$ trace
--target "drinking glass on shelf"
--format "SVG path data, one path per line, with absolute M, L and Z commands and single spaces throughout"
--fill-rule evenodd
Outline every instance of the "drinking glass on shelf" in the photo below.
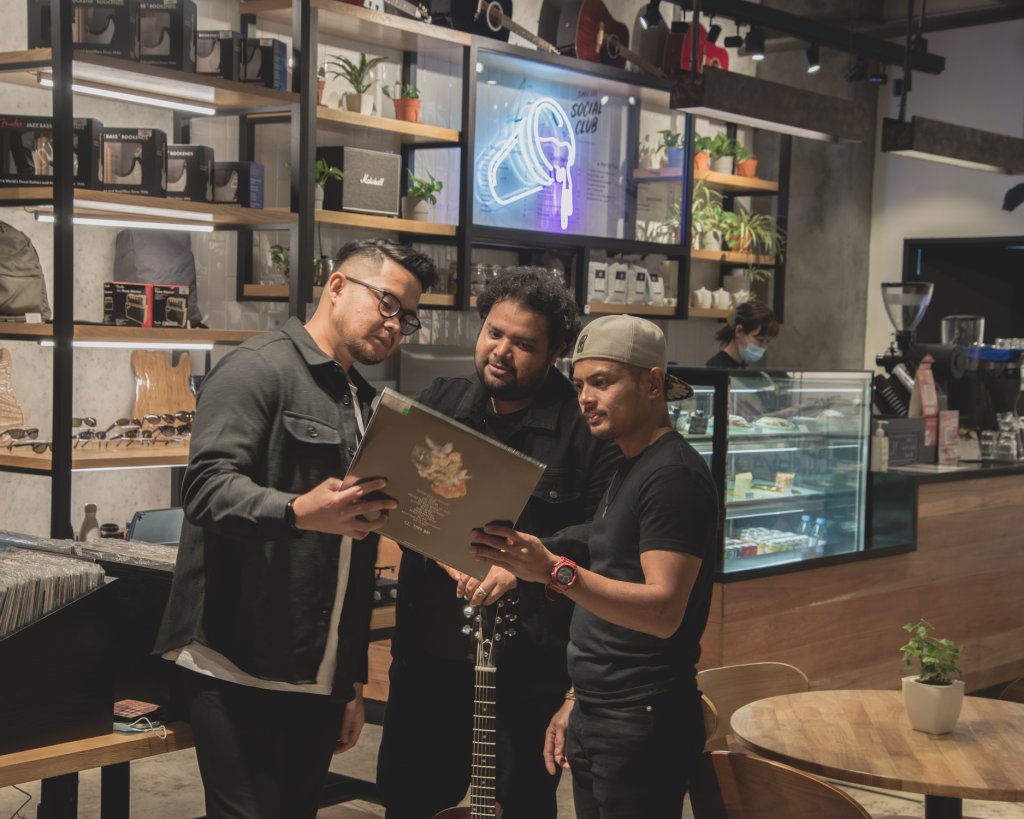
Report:
M 992 430 L 982 430 L 979 434 L 979 442 L 980 452 L 982 460 L 990 460 L 994 457 L 995 451 L 996 431 Z

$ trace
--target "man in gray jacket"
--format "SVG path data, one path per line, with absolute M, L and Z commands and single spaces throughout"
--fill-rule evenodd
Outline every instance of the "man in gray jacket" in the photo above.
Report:
M 280 330 L 251 339 L 225 358 L 206 377 L 199 398 L 182 495 L 186 515 L 170 596 L 155 650 L 195 674 L 187 674 L 188 702 L 209 817 L 288 818 L 316 816 L 318 794 L 333 753 L 353 747 L 363 726 L 362 685 L 365 681 L 378 517 L 398 505 L 392 500 L 369 500 L 365 496 L 385 486 L 383 479 L 356 485 L 342 478 L 358 444 L 374 393 L 352 365 L 380 363 L 395 351 L 402 337 L 420 329 L 416 311 L 421 293 L 436 281 L 435 265 L 424 255 L 381 239 L 349 243 L 340 251 L 314 316 L 305 326 L 294 317 Z

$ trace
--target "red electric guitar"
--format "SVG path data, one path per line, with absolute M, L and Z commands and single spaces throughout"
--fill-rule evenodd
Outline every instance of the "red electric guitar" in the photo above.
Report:
M 514 597 L 509 600 L 499 600 L 490 611 L 484 607 L 466 608 L 473 621 L 473 626 L 463 627 L 475 635 L 476 647 L 472 769 L 470 792 L 470 806 L 448 808 L 435 815 L 434 819 L 501 819 L 501 808 L 496 799 L 495 737 L 496 699 L 496 661 L 507 639 L 515 635 L 516 608 L 517 601 Z
M 688 73 L 691 69 L 691 53 L 693 32 L 696 27 L 698 33 L 698 73 L 706 66 L 711 66 L 728 71 L 729 63 L 729 55 L 726 49 L 707 40 L 707 31 L 703 24 L 690 23 L 687 28 L 685 34 L 671 31 L 666 39 L 662 66 L 666 73 L 670 75 L 683 71 Z

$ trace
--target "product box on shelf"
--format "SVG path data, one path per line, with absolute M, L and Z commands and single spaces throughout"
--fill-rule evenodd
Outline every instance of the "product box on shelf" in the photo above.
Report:
M 241 48 L 242 38 L 240 33 L 235 31 L 201 30 L 197 34 L 196 73 L 217 76 L 234 81 L 239 81 L 241 59 Z
M 257 83 L 279 90 L 287 90 L 287 46 L 282 40 L 259 38 L 244 38 L 242 43 L 240 77 L 241 82 Z
M 614 261 L 608 264 L 608 285 L 609 289 L 606 302 L 614 304 L 625 304 L 628 296 L 629 265 L 623 261 Z
M 197 7 L 193 0 L 141 0 L 140 11 L 140 58 L 142 62 L 170 67 L 193 73 L 196 68 Z
M 588 294 L 587 301 L 596 303 L 605 303 L 608 294 L 607 261 L 590 260 L 588 270 Z
M 103 128 L 103 190 L 114 192 L 143 194 L 162 197 L 166 195 L 167 175 L 167 135 L 160 129 Z
M 186 327 L 186 322 L 189 287 L 182 285 L 161 285 L 125 282 L 104 282 L 103 323 L 108 325 L 142 327 Z
M 227 162 L 215 161 L 214 166 L 214 202 L 236 204 L 246 207 L 259 209 L 263 207 L 264 168 L 262 164 L 254 162 Z
M 648 284 L 646 267 L 642 264 L 635 262 L 628 264 L 628 279 L 627 304 L 646 304 Z
M 52 166 L 54 142 L 52 117 L 43 116 L 26 116 L 15 114 L 0 114 L 0 187 L 52 185 Z M 74 183 L 76 187 L 98 190 L 103 186 L 102 138 L 104 125 L 97 119 L 77 118 L 73 120 Z
M 328 210 L 342 210 L 396 216 L 399 211 L 401 168 L 401 157 L 396 154 L 345 146 L 318 148 L 316 157 L 342 169 L 345 175 L 343 181 L 329 180 L 324 187 L 324 208 Z
M 140 0 L 72 0 L 74 13 L 72 25 L 72 40 L 75 50 L 139 61 L 140 55 Z M 28 48 L 50 48 L 51 8 L 49 0 L 27 0 L 28 21 Z
M 665 284 L 659 273 L 651 272 L 648 275 L 646 304 L 661 306 L 665 304 Z
M 917 463 L 934 462 L 935 456 L 934 446 L 930 451 L 926 449 L 924 441 L 925 433 L 925 419 L 921 417 L 882 417 L 884 433 L 889 440 L 889 466 L 896 466 Z
M 201 202 L 213 202 L 214 151 L 210 147 L 198 145 L 168 145 L 167 150 L 167 198 Z

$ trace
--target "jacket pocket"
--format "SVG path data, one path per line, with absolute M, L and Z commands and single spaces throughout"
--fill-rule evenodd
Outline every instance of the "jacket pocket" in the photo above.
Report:
M 283 423 L 284 427 L 291 437 L 302 443 L 317 445 L 341 445 L 341 435 L 338 429 L 323 420 L 310 416 L 297 413 L 286 409 L 283 413 Z
M 532 494 L 535 498 L 549 504 L 562 504 L 578 501 L 580 497 L 580 491 L 575 480 L 575 470 L 562 468 L 549 468 L 543 474 Z

